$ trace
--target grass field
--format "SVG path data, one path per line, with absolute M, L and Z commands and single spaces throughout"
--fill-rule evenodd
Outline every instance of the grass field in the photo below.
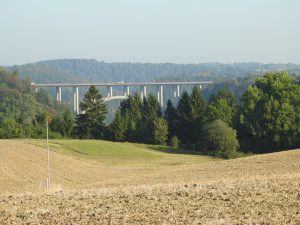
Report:
M 148 167 L 168 165 L 192 164 L 205 162 L 213 160 L 217 160 L 210 157 L 198 155 L 194 152 L 177 149 L 165 146 L 161 146 L 127 143 L 115 143 L 107 141 L 85 140 L 54 140 L 50 142 L 50 150 L 60 153 L 74 156 L 78 158 L 91 160 L 95 160 L 106 165 L 111 165 L 118 166 L 116 165 L 131 166 L 144 166 Z M 45 141 L 35 140 L 30 140 L 28 143 L 34 144 L 41 147 L 45 147 Z
M 0 224 L 300 224 L 300 150 L 296 150 L 269 154 L 245 157 L 233 160 L 221 160 L 176 149 L 166 147 L 124 143 L 114 143 L 102 141 L 56 140 L 50 142 L 52 169 L 52 191 L 46 194 L 43 188 L 43 182 L 46 176 L 46 154 L 44 141 L 36 140 L 0 140 Z

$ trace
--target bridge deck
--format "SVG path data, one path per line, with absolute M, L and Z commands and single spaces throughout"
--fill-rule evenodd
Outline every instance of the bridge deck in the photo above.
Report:
M 196 82 L 192 81 L 194 82 L 140 82 L 136 83 L 130 82 L 129 83 L 121 82 L 101 83 L 63 83 L 43 84 L 38 84 L 32 83 L 32 86 L 37 87 L 74 87 L 93 86 L 91 85 L 98 86 L 141 86 L 160 85 L 196 85 L 207 84 L 211 84 L 214 82 L 206 81 L 200 82 Z

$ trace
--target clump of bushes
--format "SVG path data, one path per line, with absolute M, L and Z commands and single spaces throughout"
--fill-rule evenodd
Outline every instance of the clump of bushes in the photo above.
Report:
M 227 158 L 227 159 L 235 157 L 236 153 L 239 148 L 239 143 L 237 139 L 237 136 L 236 131 L 224 122 L 223 121 L 219 119 L 207 124 L 204 126 L 203 135 L 203 140 L 205 140 L 204 146 L 206 151 L 212 155 L 215 156 L 223 158 Z
M 178 137 L 176 136 L 174 136 L 170 138 L 169 142 L 169 146 L 176 148 L 178 148 L 180 144 L 180 141 Z

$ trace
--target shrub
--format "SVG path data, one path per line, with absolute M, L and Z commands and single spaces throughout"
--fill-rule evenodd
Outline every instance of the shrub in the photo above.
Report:
M 172 136 L 169 142 L 169 145 L 172 147 L 178 148 L 180 144 L 180 141 L 178 137 L 177 136 L 173 136 L 173 138 Z
M 229 127 L 226 123 L 221 120 L 216 120 L 206 125 L 205 124 L 203 136 L 204 145 L 207 151 L 211 153 L 213 155 L 219 157 L 226 158 L 230 158 L 234 157 L 235 154 L 239 147 L 239 144 L 237 139 L 236 132 L 233 128 Z
M 154 129 L 153 133 L 154 139 L 154 143 L 160 145 L 165 145 L 167 140 L 168 130 L 168 125 L 165 119 L 161 118 L 157 118 L 154 122 Z

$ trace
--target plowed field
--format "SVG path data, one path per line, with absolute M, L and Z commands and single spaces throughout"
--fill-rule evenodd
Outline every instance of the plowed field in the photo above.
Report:
M 300 224 L 300 150 L 296 150 L 270 154 L 253 156 L 224 161 L 196 155 L 186 155 L 181 152 L 175 153 L 155 150 L 143 145 L 119 144 L 116 149 L 126 145 L 122 156 L 111 154 L 109 150 L 102 154 L 97 151 L 87 150 L 80 151 L 76 146 L 84 146 L 84 142 L 76 143 L 60 141 L 51 144 L 52 174 L 52 180 L 53 184 L 51 192 L 45 193 L 42 185 L 46 175 L 46 154 L 45 149 L 24 141 L 2 140 L 0 146 L 0 224 Z M 102 151 L 98 144 L 102 146 L 112 146 L 116 143 L 102 142 L 95 142 L 98 149 Z M 134 149 L 141 152 L 140 159 L 135 155 Z

